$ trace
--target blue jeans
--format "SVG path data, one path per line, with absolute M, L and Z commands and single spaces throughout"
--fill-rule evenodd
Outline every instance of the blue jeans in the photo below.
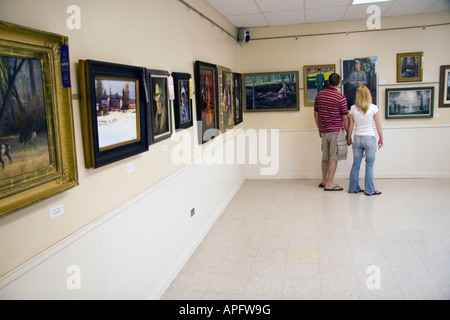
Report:
M 374 174 L 373 169 L 375 160 L 375 156 L 377 147 L 376 138 L 373 136 L 354 136 L 353 147 L 353 155 L 354 161 L 351 169 L 349 187 L 349 193 L 357 193 L 362 189 L 359 185 L 359 175 L 360 167 L 362 160 L 364 152 L 365 154 L 365 161 L 366 165 L 365 170 L 365 194 L 373 194 L 376 190 L 374 184 Z

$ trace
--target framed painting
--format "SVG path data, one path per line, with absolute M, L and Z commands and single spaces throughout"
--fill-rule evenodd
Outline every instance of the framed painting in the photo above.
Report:
M 187 73 L 171 73 L 174 81 L 174 105 L 175 127 L 177 129 L 183 129 L 191 127 L 193 123 L 192 103 L 191 96 L 192 95 L 190 83 L 191 79 L 191 74 Z
M 233 92 L 232 88 L 233 80 L 233 76 L 232 71 L 228 68 L 222 66 L 218 66 L 217 69 L 218 69 L 219 99 L 219 128 L 221 132 L 223 132 L 234 127 L 234 119 L 233 96 Z
M 91 60 L 79 60 L 81 104 L 81 115 L 85 161 L 86 168 L 98 168 L 143 152 L 148 151 L 149 139 L 149 119 L 145 82 L 146 72 L 144 68 Z
M 318 92 L 328 87 L 328 80 L 330 75 L 335 72 L 336 69 L 334 64 L 330 64 L 326 65 L 308 65 L 303 67 L 304 83 L 304 106 L 314 106 L 315 98 Z
M 439 107 L 442 108 L 446 107 L 450 107 L 450 65 L 445 65 L 440 67 L 440 80 L 439 101 Z
M 233 98 L 234 120 L 234 125 L 238 125 L 239 123 L 243 122 L 243 116 L 242 95 L 242 74 L 238 73 L 233 73 Z
M 420 118 L 433 118 L 434 94 L 434 87 L 412 87 L 410 88 L 404 88 L 386 89 L 386 103 L 385 101 L 386 110 L 385 115 L 386 119 Z
M 155 70 L 147 69 L 147 78 L 150 96 L 149 119 L 150 128 L 149 133 L 149 140 L 150 144 L 158 142 L 168 138 L 172 135 L 172 127 L 171 110 L 168 92 L 168 82 L 169 72 L 161 70 Z
M 423 52 L 412 52 L 408 53 L 397 53 L 397 82 L 418 82 L 422 81 L 422 64 Z
M 69 66 L 68 53 L 68 37 L 28 28 L 0 21 L 0 218 L 43 200 L 70 189 L 78 185 L 78 177 L 75 146 L 71 89 L 63 84 L 63 77 L 62 69 Z M 71 78 L 69 74 L 65 74 L 66 80 Z
M 342 94 L 344 94 L 347 100 L 348 110 L 354 103 L 357 89 L 361 86 L 367 86 L 371 93 L 373 104 L 378 105 L 378 80 L 379 66 L 378 57 L 367 57 L 365 58 L 359 58 L 341 59 L 341 66 L 342 78 L 341 80 Z
M 244 74 L 243 79 L 245 95 L 244 104 L 244 112 L 286 111 L 299 111 L 298 90 L 298 71 L 290 71 L 288 72 L 280 72 L 262 73 Z
M 218 83 L 217 66 L 206 62 L 196 61 L 195 64 L 195 86 L 196 94 L 197 126 L 199 141 L 200 145 L 214 138 L 220 134 L 218 116 Z

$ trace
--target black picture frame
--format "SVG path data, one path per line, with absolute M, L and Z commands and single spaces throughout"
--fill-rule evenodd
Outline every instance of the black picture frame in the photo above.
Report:
M 149 99 L 149 143 L 153 144 L 171 137 L 173 131 L 172 128 L 172 115 L 171 106 L 169 98 L 168 79 L 170 73 L 164 70 L 146 69 L 147 78 L 147 84 L 149 96 L 148 101 Z
M 440 75 L 439 94 L 439 108 L 443 108 L 450 107 L 450 65 L 444 65 L 440 67 Z
M 245 98 L 243 99 L 244 105 L 244 112 L 272 112 L 299 111 L 299 96 L 298 91 L 299 71 L 288 71 L 286 72 L 264 72 L 247 74 L 243 74 L 243 87 Z
M 407 88 L 387 88 L 385 94 L 385 119 L 401 119 L 424 118 L 433 118 L 434 100 L 434 87 L 409 87 Z
M 219 126 L 218 81 L 217 66 L 210 63 L 197 60 L 194 67 L 195 71 L 196 110 L 197 120 L 198 142 L 202 144 L 211 140 L 220 134 Z
M 85 163 L 86 168 L 98 168 L 143 152 L 148 151 L 149 139 L 148 132 L 149 128 L 148 113 L 148 97 L 146 85 L 146 68 L 133 66 L 93 60 L 79 60 L 80 75 L 81 109 Z M 129 124 L 133 124 L 132 130 L 122 130 Z M 111 118 L 102 118 L 111 115 Z M 136 134 L 131 133 L 134 129 Z M 122 89 L 122 98 L 120 95 Z M 127 137 L 129 131 L 131 134 Z
M 243 103 L 242 99 L 243 95 L 242 84 L 242 75 L 243 74 L 234 72 L 233 75 L 233 98 L 234 120 L 234 125 L 237 125 L 243 122 Z
M 191 127 L 193 124 L 192 99 L 190 98 L 192 94 L 191 90 L 192 90 L 190 83 L 192 81 L 190 73 L 173 72 L 172 74 L 174 85 L 174 101 L 173 105 L 174 109 L 175 127 L 176 130 L 185 129 Z

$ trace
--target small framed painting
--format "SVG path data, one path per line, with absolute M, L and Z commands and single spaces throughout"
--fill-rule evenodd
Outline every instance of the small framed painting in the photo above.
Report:
M 172 73 L 174 84 L 174 105 L 175 127 L 177 129 L 183 129 L 191 127 L 193 124 L 192 101 L 190 97 L 192 95 L 190 83 L 191 81 L 191 74 L 187 73 L 180 73 Z
M 171 111 L 168 90 L 168 80 L 169 72 L 161 70 L 153 70 L 147 69 L 147 76 L 150 95 L 150 109 L 149 113 L 150 117 L 149 121 L 150 125 L 149 136 L 149 142 L 152 144 L 161 141 L 170 137 L 172 133 L 172 126 Z
M 218 66 L 218 71 L 219 79 L 218 77 L 219 89 L 219 103 L 220 101 L 219 110 L 219 128 L 222 133 L 227 129 L 233 128 L 234 124 L 234 111 L 232 103 L 233 103 L 233 94 L 232 85 L 233 81 L 232 77 L 233 77 L 232 71 L 228 68 L 220 66 Z
M 397 82 L 418 82 L 422 81 L 422 64 L 423 52 L 412 52 L 408 53 L 397 53 Z
M 314 106 L 315 98 L 318 92 L 328 87 L 328 79 L 331 74 L 334 73 L 336 68 L 334 64 L 327 65 L 312 65 L 304 66 L 303 69 L 305 93 L 304 94 L 304 106 Z
M 440 67 L 440 80 L 439 101 L 439 107 L 442 108 L 446 107 L 450 107 L 450 65 L 445 65 Z

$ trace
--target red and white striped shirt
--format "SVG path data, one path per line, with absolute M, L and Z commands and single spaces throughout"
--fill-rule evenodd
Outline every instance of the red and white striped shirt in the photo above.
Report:
M 314 111 L 318 112 L 319 118 L 319 133 L 326 133 L 339 132 L 344 129 L 342 117 L 343 116 L 348 114 L 347 103 L 345 96 L 340 93 L 336 88 L 332 87 L 328 87 L 318 93 L 315 99 L 314 107 Z

